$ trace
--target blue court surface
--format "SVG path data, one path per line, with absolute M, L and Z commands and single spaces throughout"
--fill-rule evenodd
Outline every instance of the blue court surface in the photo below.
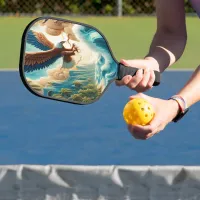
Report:
M 162 132 L 149 140 L 145 141 L 136 140 L 129 134 L 122 116 L 123 107 L 127 101 L 129 96 L 136 93 L 125 87 L 116 87 L 114 82 L 98 102 L 85 106 L 76 105 L 53 101 L 37 97 L 30 93 L 23 85 L 19 76 L 18 71 L 12 72 L 0 72 L 0 164 L 37 164 L 44 165 L 48 164 L 85 165 L 200 165 L 200 137 L 199 122 L 200 116 L 200 107 L 199 103 L 193 106 L 183 120 L 176 124 L 172 123 Z M 155 97 L 167 98 L 174 94 L 181 88 L 191 75 L 193 71 L 183 71 L 171 72 L 167 71 L 162 76 L 162 84 L 146 93 Z

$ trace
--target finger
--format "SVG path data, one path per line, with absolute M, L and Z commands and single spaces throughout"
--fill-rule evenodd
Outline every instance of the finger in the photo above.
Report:
M 155 129 L 154 132 L 146 135 L 146 139 L 148 139 L 152 137 L 160 132 L 160 129 L 158 128 L 159 129 Z
M 147 135 L 151 135 L 154 134 L 158 131 L 160 126 L 161 126 L 160 120 L 155 118 L 149 125 L 144 126 L 136 125 L 138 126 L 133 126 L 132 128 L 132 132 L 134 132 L 138 134 L 136 135 L 140 135 L 140 136 L 145 138 L 149 136 Z
M 138 93 L 135 95 L 133 95 L 129 97 L 129 100 L 132 100 L 136 98 L 145 98 L 146 95 L 142 93 Z
M 143 71 L 144 70 L 140 69 L 135 73 L 137 74 L 133 77 L 132 78 L 127 85 L 130 89 L 133 89 L 139 84 L 143 77 Z
M 124 77 L 120 80 L 116 80 L 115 82 L 117 86 L 121 86 L 126 85 L 129 83 L 132 78 L 132 76 L 130 75 L 128 75 Z
M 144 73 L 143 78 L 139 84 L 138 83 L 138 87 L 142 88 L 146 88 L 147 85 L 149 81 L 150 77 L 151 73 L 150 75 L 150 71 L 147 67 L 145 70 L 144 68 Z
M 166 125 L 159 124 L 161 125 L 157 128 L 151 133 L 147 135 L 147 139 L 148 139 L 159 133 L 163 130 L 164 130 L 164 129 Z
M 150 89 L 146 87 L 142 87 L 138 85 L 134 88 L 135 91 L 139 93 L 144 92 Z
M 131 100 L 135 98 L 143 98 L 147 100 L 148 100 L 148 96 L 140 92 L 136 94 L 129 97 L 129 100 Z
M 135 78 L 135 75 L 133 78 L 131 77 L 133 76 L 127 76 L 125 77 L 121 80 L 120 81 L 118 80 L 115 81 L 116 85 L 119 86 L 127 85 L 128 87 L 127 83 L 128 84 L 129 81 L 130 83 L 129 87 L 132 89 L 134 89 L 135 85 L 139 84 L 138 83 L 138 81 L 139 81 L 142 79 L 138 80 L 138 77 Z M 121 63 L 125 66 L 136 67 L 136 68 L 145 69 L 144 60 L 126 60 L 123 59 L 119 62 Z M 130 80 L 131 78 L 132 78 L 132 80 Z
M 140 134 L 135 133 L 133 130 L 133 126 L 129 124 L 128 126 L 127 126 L 129 131 L 134 138 L 137 139 L 144 140 L 145 137 L 140 135 Z
M 132 135 L 134 137 L 137 139 L 144 140 L 147 138 L 147 133 L 149 133 L 149 131 L 145 132 L 144 130 L 145 130 L 143 126 L 138 126 L 140 125 L 135 126 L 129 125 L 128 129 L 129 131 Z
M 159 119 L 161 118 L 155 115 L 153 119 L 150 123 L 149 125 L 152 129 L 152 133 L 156 131 L 155 130 L 159 128 L 161 126 L 162 126 L 161 120 L 163 119 Z
M 152 88 L 155 80 L 155 74 L 153 70 L 151 70 L 150 73 L 149 82 L 148 80 L 147 88 L 150 88 L 148 89 Z
M 132 127 L 132 131 L 138 134 L 142 137 L 144 137 L 148 134 L 152 133 L 153 131 L 152 127 L 149 125 L 145 126 L 137 125 Z
M 151 128 L 151 132 L 150 132 L 146 135 L 147 139 L 153 136 L 158 133 L 162 130 L 163 130 L 161 120 L 157 118 L 155 118 L 150 124 Z
M 143 78 L 139 84 L 135 87 L 135 91 L 138 92 L 144 92 L 152 88 L 152 84 L 150 83 L 149 85 L 149 83 L 151 76 L 151 71 L 153 70 L 146 69 L 144 70 L 144 74 Z

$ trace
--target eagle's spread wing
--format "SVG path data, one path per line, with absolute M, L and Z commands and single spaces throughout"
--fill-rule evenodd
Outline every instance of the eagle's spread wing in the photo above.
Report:
M 41 52 L 31 53 L 27 53 L 25 54 L 24 65 L 24 70 L 25 72 L 29 72 L 45 68 L 50 66 L 51 65 L 59 59 L 62 55 L 54 50 L 49 50 L 51 51 Z
M 36 47 L 37 48 L 42 49 L 40 50 L 46 51 L 54 48 L 55 47 L 53 43 L 47 39 L 45 35 L 42 33 L 37 32 L 32 30 L 29 30 L 27 36 L 27 43 L 28 43 Z

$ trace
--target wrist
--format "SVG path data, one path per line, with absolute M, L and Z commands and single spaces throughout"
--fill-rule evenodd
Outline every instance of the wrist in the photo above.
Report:
M 155 59 L 157 62 L 159 66 L 159 70 L 161 73 L 165 71 L 166 67 L 167 68 L 176 62 L 176 60 L 174 54 L 170 51 L 164 47 L 160 46 L 155 46 L 155 47 L 154 51 L 150 52 L 146 57 L 150 57 Z
M 187 103 L 183 97 L 179 95 L 175 95 L 171 97 L 167 100 L 170 101 L 172 105 L 170 106 L 173 106 L 173 110 L 174 108 L 173 112 L 175 115 L 173 119 L 172 120 L 173 122 L 177 122 L 178 121 L 187 113 L 189 109 L 188 108 Z M 174 103 L 171 102 L 173 101 Z M 177 107 L 178 105 L 178 109 Z
M 143 59 L 147 60 L 151 62 L 151 66 L 153 66 L 153 69 L 156 71 L 160 72 L 160 69 L 158 61 L 154 58 L 150 56 L 146 57 Z
M 169 99 L 168 101 L 170 105 L 169 105 L 172 111 L 172 117 L 171 122 L 181 111 L 180 105 L 177 103 L 178 102 L 172 99 Z

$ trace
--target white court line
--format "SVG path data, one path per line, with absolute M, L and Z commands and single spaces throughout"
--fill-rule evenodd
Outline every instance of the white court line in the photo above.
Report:
M 8 69 L 4 68 L 6 69 L 0 69 L 1 72 L 7 72 L 16 71 L 20 71 L 17 69 Z
M 196 69 L 186 68 L 181 68 L 179 69 L 168 69 L 164 71 L 168 71 L 179 72 L 182 71 L 194 71 Z

